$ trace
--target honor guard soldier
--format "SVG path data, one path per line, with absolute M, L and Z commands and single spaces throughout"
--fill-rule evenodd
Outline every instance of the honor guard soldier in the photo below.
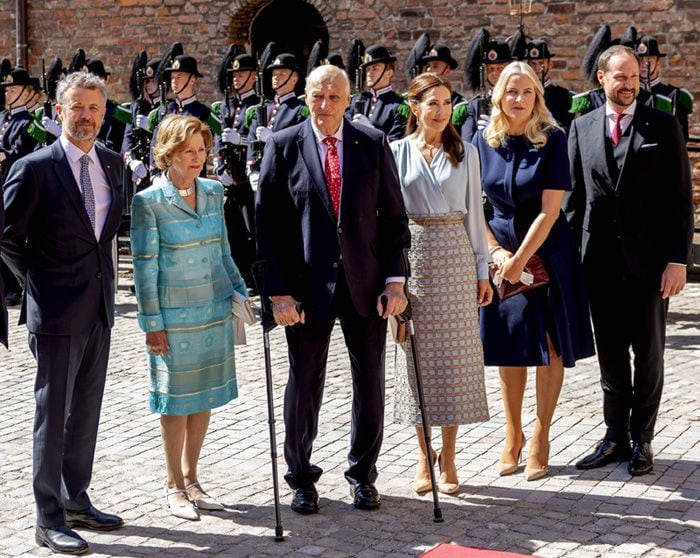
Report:
M 590 43 L 584 56 L 582 67 L 582 71 L 587 80 L 597 86 L 593 89 L 576 94 L 572 97 L 572 102 L 570 112 L 574 115 L 582 115 L 606 104 L 605 92 L 599 85 L 597 74 L 598 70 L 597 62 L 601 53 L 611 46 L 619 43 L 634 50 L 637 43 L 637 32 L 633 26 L 628 27 L 621 39 L 612 40 L 609 25 L 602 25 L 596 33 Z M 669 113 L 673 113 L 673 107 L 670 99 L 661 94 L 654 96 L 641 88 L 637 97 L 637 102 Z
M 38 133 L 33 118 L 27 110 L 27 103 L 33 95 L 32 79 L 24 68 L 16 67 L 6 76 L 0 85 L 4 89 L 5 101 L 5 110 L 0 121 L 0 183 L 3 183 L 12 164 L 17 160 L 35 150 L 41 141 L 41 137 Z
M 148 123 L 149 114 L 159 106 L 159 89 L 156 74 L 161 59 L 148 59 L 147 51 L 141 51 L 137 56 L 133 64 L 129 84 L 132 102 L 122 104 L 123 109 L 128 110 L 131 117 L 126 127 L 122 150 L 128 169 L 128 173 L 136 193 L 150 184 L 148 166 L 150 159 L 150 147 L 152 138 Z M 127 203 L 124 210 L 128 210 L 131 205 Z
M 101 142 L 108 148 L 118 153 L 122 151 L 122 145 L 124 137 L 126 125 L 130 122 L 131 116 L 128 111 L 124 110 L 117 102 L 111 99 L 107 99 L 106 106 L 106 111 L 103 123 L 96 141 Z M 101 78 L 107 83 L 111 73 L 106 70 L 102 61 L 98 59 L 87 59 L 84 64 L 79 70 L 91 73 Z
M 38 131 L 32 117 L 28 111 L 26 104 L 33 95 L 32 79 L 24 68 L 16 67 L 7 74 L 0 85 L 4 93 L 5 101 L 5 110 L 0 118 L 0 184 L 3 184 L 14 162 L 35 150 L 40 144 L 41 136 L 37 134 Z M 3 262 L 0 267 L 5 286 L 5 292 L 0 294 L 5 297 L 5 302 L 8 307 L 20 304 L 21 300 L 21 285 Z
M 195 94 L 195 89 L 198 79 L 204 75 L 199 72 L 196 59 L 188 55 L 180 54 L 171 58 L 171 63 L 163 69 L 163 78 L 169 86 L 175 99 L 164 102 L 164 89 L 161 90 L 161 106 L 153 110 L 149 116 L 149 129 L 152 133 L 152 148 L 157 132 L 157 126 L 166 114 L 177 114 L 188 115 L 196 117 L 208 125 L 214 135 L 221 133 L 221 123 L 208 106 L 198 100 Z M 161 62 L 161 66 L 168 61 L 169 56 L 165 56 Z M 206 176 L 206 164 L 202 171 L 202 176 Z
M 513 60 L 508 43 L 504 40 L 489 40 L 489 32 L 483 28 L 472 40 L 468 48 L 466 74 L 467 81 L 472 90 L 479 92 L 468 103 L 468 115 L 462 127 L 461 137 L 466 141 L 470 142 L 475 133 L 485 127 L 490 119 L 492 90 L 505 66 Z
M 252 275 L 252 268 L 255 258 L 254 213 L 254 194 L 246 172 L 248 126 L 255 110 L 250 111 L 250 120 L 246 122 L 249 109 L 260 104 L 260 97 L 256 94 L 257 66 L 255 60 L 251 55 L 244 53 L 236 54 L 237 48 L 232 44 L 219 69 L 219 87 L 224 95 L 223 101 L 217 101 L 212 106 L 212 111 L 221 120 L 223 129 L 220 136 L 215 136 L 214 165 L 216 175 L 226 188 L 226 199 L 224 207 L 224 214 L 232 256 L 250 290 L 255 286 Z
M 264 101 L 267 123 L 263 126 L 257 114 L 253 110 L 249 131 L 249 140 L 266 142 L 273 132 L 285 129 L 302 122 L 309 116 L 308 106 L 298 98 L 295 92 L 299 81 L 303 74 L 295 55 L 287 53 L 283 53 L 276 56 L 270 65 L 263 69 L 264 73 L 271 72 L 271 86 L 275 96 L 273 101 Z
M 526 46 L 525 58 L 530 66 L 539 77 L 544 87 L 545 93 L 545 102 L 547 107 L 559 124 L 568 132 L 573 116 L 570 112 L 572 99 L 574 93 L 566 88 L 553 84 L 549 77 L 549 71 L 551 67 L 551 59 L 554 55 L 550 50 L 546 39 L 543 38 L 529 42 Z
M 42 71 L 43 87 L 46 97 L 41 108 L 34 114 L 39 121 L 47 133 L 43 143 L 47 146 L 61 136 L 62 130 L 61 124 L 57 121 L 57 116 L 55 112 L 56 92 L 56 88 L 59 81 L 65 77 L 66 71 L 60 58 L 56 56 L 45 73 L 43 70 L 43 59 L 42 62 Z
M 662 96 L 670 101 L 672 113 L 676 115 L 681 124 L 685 140 L 688 141 L 689 135 L 688 119 L 693 110 L 693 96 L 687 89 L 677 87 L 662 82 L 660 77 L 661 63 L 660 59 L 668 55 L 660 52 L 657 39 L 653 36 L 645 35 L 637 42 L 634 48 L 641 61 L 641 89 L 655 97 Z
M 357 95 L 351 100 L 350 110 L 354 122 L 358 124 L 376 128 L 384 132 L 388 137 L 390 141 L 401 139 L 405 134 L 405 127 L 409 111 L 408 105 L 404 99 L 392 89 L 392 81 L 395 71 L 395 65 L 396 57 L 391 55 L 383 45 L 374 45 L 366 48 L 360 69 L 364 74 L 364 83 L 368 90 Z

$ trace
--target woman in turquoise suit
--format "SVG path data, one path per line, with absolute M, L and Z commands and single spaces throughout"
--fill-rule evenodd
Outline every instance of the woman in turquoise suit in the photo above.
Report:
M 231 256 L 223 216 L 224 192 L 221 183 L 199 177 L 212 143 L 212 136 L 207 126 L 195 117 L 174 115 L 165 118 L 159 127 L 154 150 L 154 160 L 164 174 L 154 179 L 151 186 L 135 195 L 133 200 L 131 238 L 139 325 L 145 331 L 150 373 L 150 411 L 161 414 L 161 428 L 167 471 L 164 492 L 171 511 L 176 516 L 192 520 L 199 519 L 198 509 L 219 510 L 224 507 L 202 489 L 197 477 L 197 463 L 209 423 L 211 409 L 225 404 L 237 396 L 234 354 L 232 298 L 235 291 L 246 297 L 246 286 Z

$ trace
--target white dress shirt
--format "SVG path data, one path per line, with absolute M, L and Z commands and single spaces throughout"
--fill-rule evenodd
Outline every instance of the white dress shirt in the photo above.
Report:
M 87 154 L 90 159 L 89 170 L 90 178 L 95 200 L 95 237 L 99 239 L 106 220 L 112 199 L 112 193 L 105 174 L 93 145 Z M 80 184 L 81 157 L 86 154 L 79 148 L 68 140 L 65 136 L 61 135 L 59 139 L 61 145 L 65 153 L 75 180 L 76 185 L 82 196 L 82 188 Z
M 606 101 L 606 134 L 608 138 L 612 138 L 612 133 L 616 125 L 617 113 L 610 104 L 609 101 Z M 621 129 L 621 136 L 623 135 L 631 123 L 636 109 L 637 100 L 635 100 L 631 105 L 624 109 L 622 113 L 623 115 L 620 125 Z

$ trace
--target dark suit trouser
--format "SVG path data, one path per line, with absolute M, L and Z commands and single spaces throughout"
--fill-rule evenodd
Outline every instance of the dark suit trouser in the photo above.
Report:
M 56 527 L 64 524 L 64 509 L 81 510 L 88 508 L 91 504 L 87 491 L 91 479 L 98 426 L 110 346 L 110 329 L 100 321 L 90 331 L 80 335 L 60 336 L 29 333 L 30 347 L 37 361 L 37 373 L 35 387 L 36 406 L 33 443 L 33 486 L 37 511 L 37 525 L 44 527 Z
M 248 286 L 253 288 L 252 275 L 252 267 L 255 260 L 254 219 L 254 195 L 250 184 L 246 182 L 240 185 L 228 187 L 226 200 L 224 206 L 224 214 L 232 257 Z
M 290 365 L 289 377 L 285 392 L 284 413 L 286 431 L 284 451 L 288 469 L 285 478 L 292 488 L 307 487 L 318 480 L 322 472 L 321 468 L 311 463 L 312 446 L 317 434 L 319 413 L 323 395 L 329 345 L 335 317 L 339 318 L 350 358 L 353 390 L 350 450 L 348 456 L 349 466 L 344 476 L 351 484 L 375 482 L 378 475 L 376 465 L 383 437 L 384 416 L 386 320 L 376 315 L 366 318 L 358 316 L 352 304 L 344 280 L 336 285 L 333 315 L 324 321 L 302 324 L 286 328 Z
M 607 428 L 606 439 L 621 442 L 631 439 L 638 442 L 651 442 L 662 394 L 664 374 L 664 354 L 666 319 L 668 300 L 663 300 L 659 291 L 659 283 L 629 279 L 618 280 L 602 276 L 600 280 L 589 279 L 588 286 L 604 399 L 604 416 Z M 634 353 L 633 368 L 630 357 L 630 347 Z

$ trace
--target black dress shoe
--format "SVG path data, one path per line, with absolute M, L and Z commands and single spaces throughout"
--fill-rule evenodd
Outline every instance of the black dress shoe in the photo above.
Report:
M 633 442 L 632 454 L 628 466 L 628 472 L 633 476 L 638 476 L 650 473 L 653 469 L 653 452 L 650 443 L 646 442 L 643 443 Z
M 381 501 L 380 495 L 374 484 L 370 483 L 360 483 L 350 487 L 350 492 L 354 499 L 353 504 L 355 508 L 366 510 L 376 509 L 380 507 Z
M 45 546 L 54 552 L 74 555 L 87 553 L 88 549 L 88 543 L 76 533 L 65 526 L 60 526 L 53 528 L 47 528 L 36 526 L 35 541 L 40 546 Z
M 291 505 L 291 509 L 296 512 L 305 515 L 317 513 L 319 510 L 319 497 L 316 488 L 312 485 L 311 487 L 299 488 L 295 489 Z
M 601 440 L 592 454 L 585 457 L 576 463 L 576 468 L 583 470 L 598 468 L 613 462 L 626 461 L 630 456 L 630 447 L 628 442 L 623 443 L 619 443 L 609 440 Z
M 101 512 L 91 505 L 87 510 L 77 511 L 65 510 L 65 521 L 67 526 L 75 528 L 83 528 L 98 531 L 109 531 L 120 528 L 124 523 L 122 519 L 118 516 Z

